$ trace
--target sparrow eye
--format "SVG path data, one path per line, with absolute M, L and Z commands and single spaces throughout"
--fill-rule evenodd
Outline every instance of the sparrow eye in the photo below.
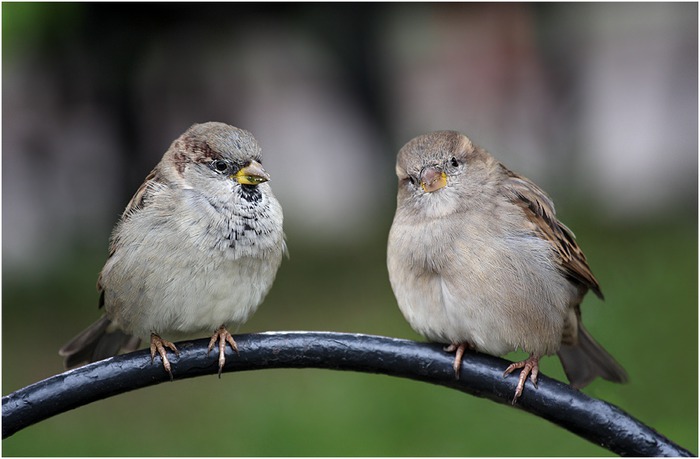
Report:
M 222 173 L 226 172 L 229 168 L 228 164 L 223 160 L 213 160 L 210 165 L 213 170 L 217 172 Z
M 408 179 L 412 185 L 416 186 L 418 182 L 416 178 L 409 174 Z
M 452 157 L 450 162 L 452 166 L 456 168 L 457 167 L 459 166 L 459 163 L 455 157 Z

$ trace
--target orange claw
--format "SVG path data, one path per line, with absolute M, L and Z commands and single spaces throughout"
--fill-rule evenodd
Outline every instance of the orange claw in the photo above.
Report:
M 154 360 L 156 352 L 158 353 L 161 358 L 163 364 L 163 368 L 167 371 L 172 382 L 173 379 L 170 362 L 167 357 L 167 353 L 166 348 L 170 349 L 179 357 L 179 351 L 173 343 L 162 338 L 158 335 L 152 332 L 151 336 L 150 349 L 152 364 Z
M 539 372 L 539 356 L 532 355 L 522 362 L 515 362 L 508 366 L 502 375 L 505 377 L 516 369 L 522 368 L 519 378 L 514 397 L 511 403 L 514 405 L 522 394 L 527 377 L 530 375 L 530 379 L 536 389 L 537 387 L 537 379 Z
M 225 353 L 226 343 L 228 343 L 237 354 L 238 352 L 237 344 L 224 325 L 221 325 L 214 333 L 211 338 L 208 348 L 207 355 L 209 354 L 218 340 L 219 358 L 218 357 L 219 368 L 218 375 L 220 378 L 225 362 Z

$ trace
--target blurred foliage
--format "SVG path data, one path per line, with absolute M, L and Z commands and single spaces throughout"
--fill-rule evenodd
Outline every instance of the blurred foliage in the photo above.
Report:
M 83 19 L 84 6 L 78 3 L 6 2 L 2 3 L 2 22 L 3 60 L 25 50 L 34 48 L 38 44 L 49 47 L 48 52 L 50 52 L 52 42 L 67 38 L 76 31 L 76 25 L 80 24 Z
M 382 376 L 317 370 L 266 370 L 168 383 L 122 395 L 66 413 L 26 429 L 3 441 L 4 456 L 141 456 L 278 456 L 391 455 L 414 456 L 610 455 L 605 450 L 547 422 L 520 411 L 440 387 Z M 675 218 L 672 225 L 603 226 L 581 214 L 570 213 L 567 222 L 576 232 L 607 297 L 604 304 L 590 295 L 583 307 L 584 321 L 591 332 L 628 370 L 631 382 L 624 386 L 598 380 L 583 391 L 618 406 L 696 454 L 698 438 L 697 222 L 691 217 Z M 324 330 L 378 334 L 420 340 L 403 319 L 395 303 L 385 270 L 385 245 L 390 213 L 381 233 L 355 248 L 338 251 L 325 247 L 299 246 L 295 235 L 288 236 L 291 257 L 284 262 L 271 293 L 252 320 L 240 328 L 241 333 L 268 330 Z M 43 279 L 5 279 L 3 291 L 3 394 L 62 371 L 56 349 L 97 316 L 94 282 L 105 254 L 103 249 L 85 248 L 67 256 L 63 265 Z M 542 373 L 560 379 L 565 379 L 557 358 L 543 358 Z

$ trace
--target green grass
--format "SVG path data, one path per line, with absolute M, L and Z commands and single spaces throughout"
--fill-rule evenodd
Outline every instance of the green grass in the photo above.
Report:
M 1 443 L 5 456 L 334 456 L 338 455 L 407 456 L 603 456 L 611 453 L 530 414 L 442 387 L 378 375 L 306 369 L 235 373 L 167 383 L 114 397 L 49 419 L 15 434 Z M 670 226 L 622 228 L 572 224 L 607 297 L 604 303 L 591 296 L 585 302 L 582 315 L 589 330 L 629 371 L 630 383 L 622 386 L 598 380 L 583 391 L 615 404 L 694 453 L 698 452 L 698 393 L 697 228 L 694 221 Z M 272 292 L 252 320 L 241 328 L 241 332 L 272 330 L 325 330 L 369 333 L 421 340 L 402 319 L 389 286 L 384 262 L 386 233 L 365 244 L 328 255 L 327 248 L 304 247 L 290 234 L 291 259 L 285 261 Z M 29 284 L 6 272 L 3 290 L 3 395 L 63 370 L 56 349 L 97 316 L 94 282 L 105 254 L 94 250 L 76 253 L 61 269 Z M 543 373 L 561 380 L 564 376 L 557 358 L 543 358 Z

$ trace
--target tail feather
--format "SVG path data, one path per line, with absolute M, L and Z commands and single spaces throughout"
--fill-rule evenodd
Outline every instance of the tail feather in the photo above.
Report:
M 140 339 L 125 333 L 112 326 L 112 321 L 104 316 L 75 337 L 59 350 L 59 355 L 64 357 L 64 365 L 67 369 L 116 355 L 121 352 L 129 352 L 137 349 L 140 343 Z
M 612 382 L 623 383 L 627 382 L 628 378 L 627 374 L 620 364 L 599 344 L 592 337 L 579 321 L 578 330 L 578 343 L 574 345 L 562 345 L 558 355 L 568 379 L 573 387 L 580 388 L 587 385 L 599 376 Z

